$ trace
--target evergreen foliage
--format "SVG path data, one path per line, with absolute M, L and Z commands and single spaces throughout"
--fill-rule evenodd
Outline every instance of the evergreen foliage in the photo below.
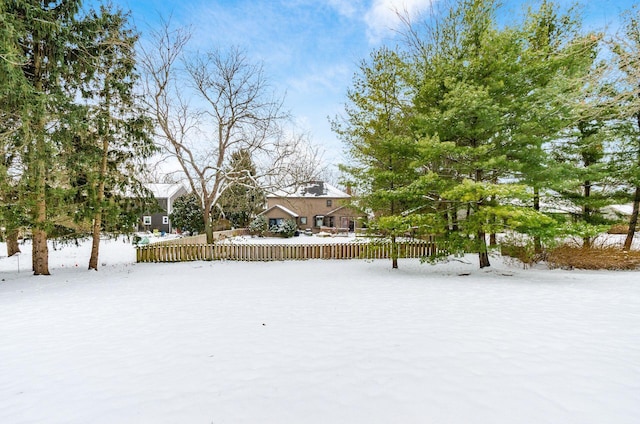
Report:
M 221 196 L 218 202 L 219 215 L 224 217 L 229 220 L 234 228 L 246 228 L 257 214 L 263 210 L 266 202 L 266 198 L 264 192 L 258 185 L 256 178 L 256 169 L 251 157 L 251 153 L 247 149 L 242 149 L 235 152 L 231 155 L 230 162 L 227 173 L 232 181 Z
M 123 196 L 136 191 L 137 159 L 147 157 L 151 151 L 147 120 L 135 106 L 133 88 L 136 81 L 133 54 L 137 37 L 129 25 L 128 16 L 121 11 L 105 6 L 82 14 L 80 1 L 65 1 L 37 2 L 29 0 L 2 1 L 0 40 L 0 152 L 2 156 L 0 196 L 7 200 L 0 212 L 9 229 L 27 228 L 33 235 L 33 270 L 36 275 L 49 275 L 47 238 L 56 236 L 81 237 L 93 232 L 94 244 L 89 267 L 97 270 L 99 234 L 105 228 L 130 231 L 134 208 Z
M 264 236 L 268 229 L 268 221 L 264 215 L 259 215 L 254 218 L 251 222 L 249 226 L 249 230 L 252 235 Z
M 598 211 L 618 199 L 610 189 L 615 177 L 608 158 L 611 135 L 607 127 L 612 111 L 602 104 L 602 66 L 595 61 L 602 36 L 581 31 L 579 17 L 571 10 L 562 13 L 556 4 L 544 0 L 535 8 L 530 8 L 522 21 L 511 26 L 498 25 L 496 17 L 501 4 L 493 0 L 464 0 L 450 6 L 444 14 L 436 14 L 422 26 L 409 25 L 406 30 L 406 45 L 396 51 L 381 50 L 373 53 L 371 61 L 362 64 L 349 93 L 345 119 L 334 121 L 334 128 L 350 152 L 354 163 L 343 167 L 347 182 L 358 190 L 358 204 L 376 216 L 369 228 L 390 238 L 435 234 L 450 253 L 478 252 L 480 268 L 489 266 L 487 235 L 500 232 L 523 234 L 533 240 L 537 252 L 558 237 L 580 234 L 587 244 L 606 222 Z M 545 213 L 540 203 L 556 197 L 582 212 L 574 215 L 577 224 Z
M 198 197 L 192 193 L 178 197 L 173 204 L 173 210 L 170 216 L 171 221 L 174 227 L 179 229 L 183 232 L 188 232 L 192 234 L 201 233 L 204 231 L 204 226 L 202 206 Z

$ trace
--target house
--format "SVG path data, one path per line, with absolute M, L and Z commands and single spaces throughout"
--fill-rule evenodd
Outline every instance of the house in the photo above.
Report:
M 351 197 L 350 195 L 323 181 L 312 181 L 300 186 L 293 194 L 283 191 L 267 195 L 267 209 L 260 214 L 268 219 L 269 228 L 282 225 L 285 220 L 291 219 L 295 221 L 299 229 L 309 229 L 313 232 L 320 232 L 323 226 L 333 229 L 340 229 L 354 231 L 357 226 L 357 219 L 365 215 L 348 206 Z
M 173 205 L 176 199 L 183 195 L 188 193 L 187 189 L 180 183 L 168 184 L 159 184 L 145 184 L 146 188 L 151 191 L 158 204 L 158 209 L 145 211 L 142 216 L 138 224 L 138 231 L 156 231 L 167 233 L 171 233 L 174 229 L 171 225 L 169 217 L 173 210 Z

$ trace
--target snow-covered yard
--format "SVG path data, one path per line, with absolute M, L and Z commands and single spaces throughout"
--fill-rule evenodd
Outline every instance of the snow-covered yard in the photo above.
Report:
M 129 242 L 104 241 L 100 272 L 86 271 L 89 245 L 51 251 L 51 277 L 31 277 L 29 246 L 24 246 L 18 274 L 18 258 L 0 258 L 0 423 L 8 423 L 426 423 L 560 423 L 565 424 L 638 423 L 640 415 L 640 273 L 523 269 L 492 258 L 492 268 L 479 271 L 475 257 L 433 266 L 419 264 L 418 260 L 401 260 L 399 270 L 391 270 L 389 261 L 317 261 L 261 263 L 201 262 L 174 264 L 134 264 L 135 253 Z

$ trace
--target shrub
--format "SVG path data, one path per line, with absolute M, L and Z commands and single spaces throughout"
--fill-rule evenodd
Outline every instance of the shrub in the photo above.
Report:
M 174 201 L 173 210 L 169 217 L 174 228 L 178 228 L 182 231 L 191 233 L 192 234 L 204 232 L 204 223 L 202 207 L 199 199 L 196 194 L 191 193 L 181 196 Z
M 513 258 L 521 262 L 525 267 L 530 266 L 543 260 L 544 260 L 544 253 L 536 253 L 534 243 L 534 239 L 525 235 L 519 234 L 509 234 L 500 241 L 500 251 L 502 256 Z
M 605 270 L 631 270 L 640 268 L 640 251 L 630 251 L 626 252 L 618 247 L 601 247 L 589 248 L 567 245 L 562 245 L 550 251 L 547 256 L 547 263 L 550 268 L 574 269 Z
M 249 230 L 250 234 L 255 235 L 264 236 L 268 229 L 268 223 L 266 217 L 263 215 L 259 215 L 249 224 Z
M 289 219 L 284 221 L 282 225 L 278 226 L 273 226 L 268 230 L 272 233 L 287 238 L 293 237 L 297 230 L 297 226 L 294 220 Z

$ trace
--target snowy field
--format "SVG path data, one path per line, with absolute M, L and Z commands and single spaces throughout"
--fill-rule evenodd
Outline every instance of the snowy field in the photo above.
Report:
M 99 272 L 87 271 L 89 243 L 51 251 L 51 277 L 32 277 L 30 270 L 30 246 L 24 246 L 20 258 L 0 258 L 0 423 L 200 423 L 204 424 L 279 423 L 487 423 L 634 424 L 640 421 L 640 272 L 608 272 L 525 269 L 493 257 L 491 269 L 478 270 L 475 256 L 435 266 L 422 265 L 416 260 L 400 260 L 400 270 L 391 270 L 389 261 L 315 261 L 260 263 L 204 262 L 173 264 L 134 264 L 135 253 L 129 242 L 104 241 Z M 0 255 L 6 255 L 5 245 L 0 245 Z

